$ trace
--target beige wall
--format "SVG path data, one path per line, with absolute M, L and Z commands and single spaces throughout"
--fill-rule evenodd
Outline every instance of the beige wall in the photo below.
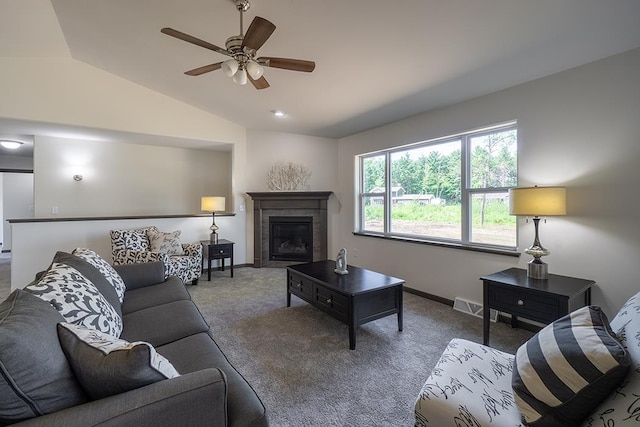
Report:
M 640 182 L 640 119 L 640 50 L 633 51 L 476 99 L 341 139 L 339 143 L 339 166 L 340 182 L 338 196 L 342 209 L 337 226 L 333 228 L 334 242 L 340 235 L 350 252 L 349 262 L 366 267 L 375 268 L 406 279 L 407 286 L 450 299 L 458 297 L 482 301 L 480 276 L 514 266 L 525 268 L 529 256 L 523 254 L 520 259 L 496 255 L 354 236 L 354 155 L 392 146 L 426 140 L 505 121 L 518 119 L 519 137 L 519 185 L 563 185 L 567 187 L 568 213 L 567 217 L 555 217 L 541 224 L 541 242 L 552 251 L 545 259 L 552 273 L 595 279 L 598 284 L 593 294 L 593 302 L 604 307 L 607 314 L 614 314 L 629 296 L 638 291 L 637 262 L 640 257 L 640 229 L 637 218 L 640 207 L 637 187 Z M 519 219 L 519 248 L 526 248 L 533 240 L 533 225 Z
M 200 197 L 206 195 L 220 195 L 229 198 L 231 194 L 231 151 L 196 150 L 131 144 L 46 137 L 36 137 L 34 158 L 35 170 L 35 217 L 117 216 L 122 215 L 148 215 L 200 213 Z M 83 180 L 77 183 L 72 177 L 76 174 L 82 174 Z M 52 207 L 58 207 L 58 214 L 52 213 Z
M 247 187 L 246 191 L 268 191 L 267 178 L 267 173 L 277 161 L 290 162 L 304 165 L 311 171 L 310 190 L 315 191 L 336 191 L 338 187 L 338 149 L 337 140 L 333 139 L 286 133 L 248 130 L 247 135 L 246 176 Z M 246 205 L 247 213 L 246 223 L 247 229 L 247 260 L 252 263 L 253 257 L 253 204 L 250 197 L 245 196 L 244 200 Z M 339 206 L 336 199 L 333 195 L 328 201 L 328 225 L 330 230 L 339 212 Z M 331 234 L 327 245 L 332 248 Z

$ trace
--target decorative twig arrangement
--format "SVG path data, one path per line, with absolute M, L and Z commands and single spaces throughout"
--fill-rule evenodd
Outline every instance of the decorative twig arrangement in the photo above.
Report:
M 267 172 L 268 182 L 268 188 L 271 190 L 287 191 L 294 190 L 304 190 L 309 188 L 309 180 L 311 175 L 311 171 L 306 166 L 289 162 L 288 163 L 278 162 Z

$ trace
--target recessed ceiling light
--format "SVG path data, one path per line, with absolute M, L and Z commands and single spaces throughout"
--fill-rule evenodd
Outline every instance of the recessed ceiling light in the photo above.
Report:
M 272 110 L 272 113 L 277 117 L 283 117 L 285 116 L 285 112 L 281 110 Z
M 20 147 L 23 143 L 18 141 L 6 140 L 2 140 L 1 142 L 0 140 L 0 145 L 8 149 L 16 149 Z

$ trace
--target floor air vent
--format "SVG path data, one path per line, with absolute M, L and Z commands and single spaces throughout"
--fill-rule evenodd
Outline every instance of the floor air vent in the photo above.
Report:
M 483 308 L 482 304 L 480 304 L 457 297 L 456 296 L 453 307 L 455 310 L 463 312 L 481 318 L 483 317 Z M 498 313 L 496 310 L 492 309 L 490 311 L 490 319 L 492 322 L 496 322 Z

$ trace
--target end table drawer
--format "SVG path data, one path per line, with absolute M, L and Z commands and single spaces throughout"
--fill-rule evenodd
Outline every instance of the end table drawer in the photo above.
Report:
M 347 298 L 343 295 L 334 292 L 321 286 L 316 286 L 314 289 L 314 304 L 323 310 L 329 312 L 331 315 L 340 320 L 345 320 L 347 316 Z
M 229 246 L 223 246 L 225 247 L 210 248 L 211 254 L 210 254 L 212 259 L 221 258 L 230 258 L 232 253 L 232 248 Z
M 551 322 L 561 317 L 561 310 L 559 301 L 548 296 L 537 296 L 533 294 L 499 287 L 490 287 L 489 292 L 489 299 L 490 307 L 515 315 L 526 317 L 531 319 L 546 322 Z
M 289 281 L 288 286 L 289 292 L 305 300 L 310 302 L 312 300 L 312 296 L 313 282 L 308 279 L 295 275 L 291 275 Z

